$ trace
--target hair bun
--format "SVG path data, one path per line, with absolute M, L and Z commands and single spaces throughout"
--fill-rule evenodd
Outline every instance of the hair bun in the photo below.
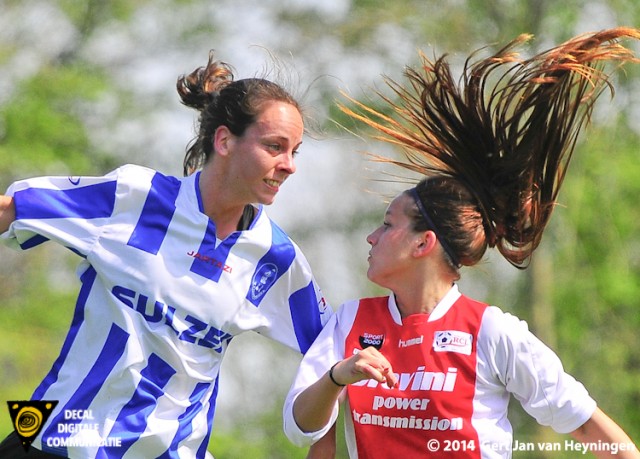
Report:
M 231 66 L 224 62 L 215 60 L 213 51 L 210 51 L 207 65 L 196 69 L 188 75 L 181 76 L 177 81 L 176 87 L 181 99 L 182 103 L 187 106 L 199 110 L 203 110 L 210 102 L 216 98 L 220 91 L 234 80 L 233 70 Z

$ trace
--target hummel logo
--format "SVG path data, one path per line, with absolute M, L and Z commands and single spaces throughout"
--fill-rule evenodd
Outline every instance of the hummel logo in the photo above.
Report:
M 399 340 L 398 347 L 400 347 L 405 348 L 410 346 L 422 344 L 423 342 L 424 337 L 422 335 L 418 337 L 405 340 Z

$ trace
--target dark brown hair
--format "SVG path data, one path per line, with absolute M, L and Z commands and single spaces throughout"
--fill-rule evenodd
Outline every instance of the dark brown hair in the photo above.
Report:
M 206 66 L 198 68 L 188 75 L 180 76 L 177 81 L 177 90 L 183 104 L 200 111 L 196 138 L 189 144 L 183 163 L 184 174 L 187 175 L 202 167 L 209 159 L 213 153 L 213 138 L 217 127 L 224 125 L 236 136 L 241 136 L 249 125 L 254 122 L 266 102 L 275 101 L 285 102 L 292 105 L 301 111 L 299 104 L 283 87 L 271 81 L 261 78 L 250 78 L 234 81 L 233 68 L 226 63 L 214 60 L 213 50 Z
M 388 116 L 365 104 L 349 98 L 356 108 L 340 107 L 344 112 L 378 130 L 376 138 L 401 146 L 405 157 L 402 161 L 379 156 L 375 158 L 426 175 L 416 189 L 421 202 L 460 265 L 471 266 L 479 262 L 488 247 L 495 247 L 515 267 L 525 268 L 538 245 L 552 212 L 580 131 L 588 121 L 595 102 L 605 88 L 613 89 L 602 65 L 607 61 L 638 61 L 629 50 L 617 42 L 622 37 L 640 39 L 640 29 L 618 28 L 578 36 L 558 46 L 527 59 L 521 59 L 514 49 L 530 39 L 530 35 L 521 35 L 492 56 L 472 62 L 478 51 L 467 58 L 459 84 L 453 77 L 445 55 L 433 61 L 421 54 L 421 67 L 406 69 L 407 86 L 385 79 L 399 101 L 378 93 L 391 108 L 392 114 Z M 424 227 L 417 207 L 413 217 L 417 228 Z

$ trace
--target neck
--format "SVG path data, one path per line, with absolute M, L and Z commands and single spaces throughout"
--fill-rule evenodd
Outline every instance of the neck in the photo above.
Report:
M 215 173 L 214 168 L 205 166 L 200 174 L 199 185 L 202 201 L 204 213 L 213 221 L 216 227 L 216 236 L 220 239 L 224 239 L 230 234 L 236 231 L 238 223 L 242 217 L 246 203 L 236 199 L 232 190 L 224 185 L 224 179 Z
M 396 302 L 402 317 L 406 317 L 415 314 L 430 314 L 449 291 L 452 287 L 452 283 L 441 282 L 440 283 L 413 284 L 419 287 L 410 287 L 404 290 L 398 291 L 394 291 Z

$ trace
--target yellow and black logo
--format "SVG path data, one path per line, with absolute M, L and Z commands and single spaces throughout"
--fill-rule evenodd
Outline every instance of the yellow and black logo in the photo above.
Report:
M 14 427 L 16 433 L 20 439 L 25 450 L 28 451 L 31 444 L 40 432 L 45 423 L 58 402 L 56 401 L 39 401 L 8 401 L 9 411 Z

